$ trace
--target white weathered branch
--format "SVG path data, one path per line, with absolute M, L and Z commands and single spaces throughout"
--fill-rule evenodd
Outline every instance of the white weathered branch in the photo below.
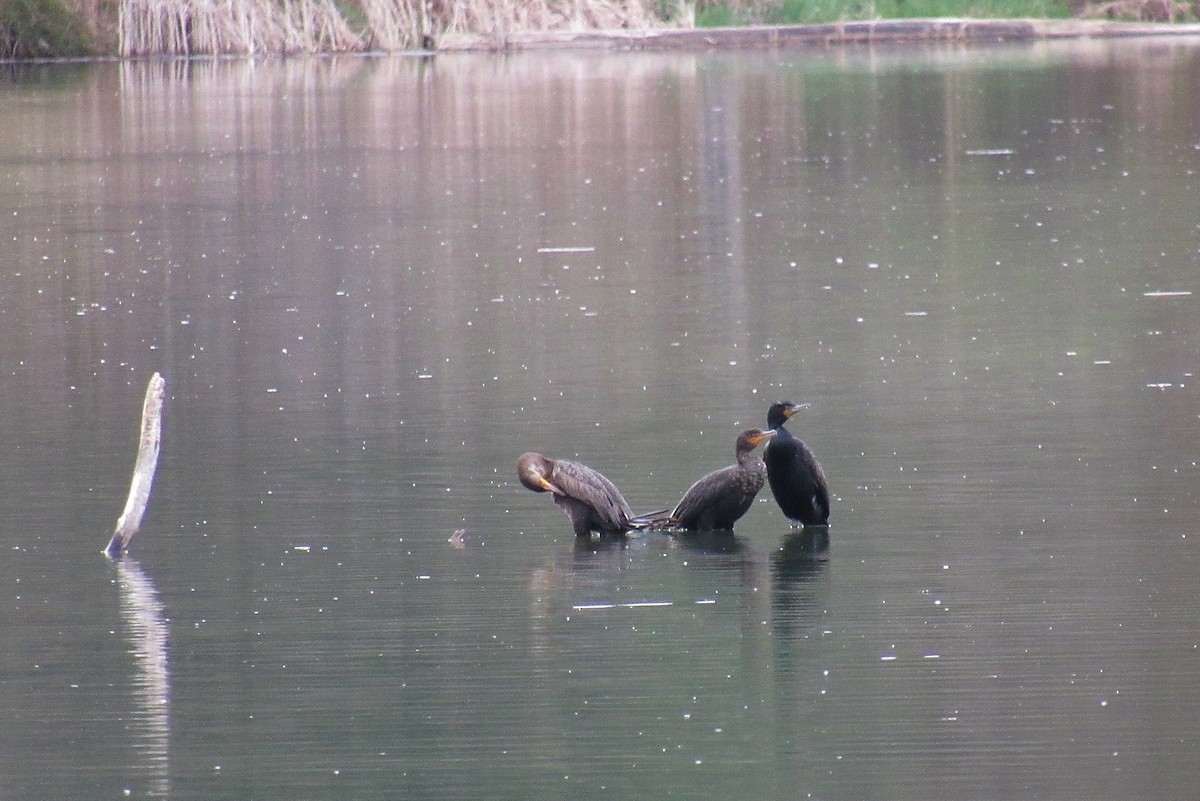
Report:
M 139 528 L 150 497 L 151 487 L 157 464 L 161 438 L 161 421 L 165 390 L 165 381 L 157 371 L 151 378 L 147 389 L 143 406 L 140 443 L 129 494 L 123 512 L 117 522 L 116 529 L 105 551 L 110 557 L 115 557 L 128 547 L 130 541 Z

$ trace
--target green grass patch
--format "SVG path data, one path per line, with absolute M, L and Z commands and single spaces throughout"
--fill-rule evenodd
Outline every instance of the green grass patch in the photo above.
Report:
M 85 56 L 92 53 L 92 42 L 86 25 L 59 0 L 0 0 L 0 58 L 51 58 Z
M 334 0 L 334 5 L 339 14 L 351 30 L 360 35 L 366 34 L 370 27 L 370 21 L 360 2 L 348 2 L 344 0 Z
M 697 27 L 722 27 L 748 25 L 783 25 L 814 24 L 853 20 L 924 18 L 1065 18 L 1073 15 L 1070 4 L 1061 0 L 775 0 L 771 2 L 762 2 L 710 5 L 696 10 Z

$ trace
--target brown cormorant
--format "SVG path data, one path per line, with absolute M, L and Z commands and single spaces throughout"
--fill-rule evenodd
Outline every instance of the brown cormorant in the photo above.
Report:
M 552 493 L 554 502 L 561 507 L 571 521 L 576 536 L 588 536 L 594 531 L 603 534 L 622 534 L 629 530 L 646 528 L 653 517 L 661 515 L 663 511 L 637 516 L 615 485 L 599 472 L 581 463 L 563 459 L 551 459 L 539 453 L 529 452 L 518 458 L 517 467 L 520 482 L 531 491 Z
M 807 405 L 781 401 L 770 407 L 767 417 L 768 428 L 776 434 L 765 450 L 764 458 L 767 476 L 773 495 L 784 514 L 791 520 L 806 526 L 828 526 L 830 507 L 828 483 L 824 472 L 808 446 L 783 426 L 789 418 Z
M 691 531 L 728 530 L 747 512 L 766 479 L 766 469 L 762 460 L 751 454 L 757 445 L 775 436 L 775 432 L 752 428 L 740 432 L 736 441 L 736 464 L 712 472 L 699 479 L 687 490 L 669 517 L 653 521 L 651 527 L 655 529 L 671 528 Z

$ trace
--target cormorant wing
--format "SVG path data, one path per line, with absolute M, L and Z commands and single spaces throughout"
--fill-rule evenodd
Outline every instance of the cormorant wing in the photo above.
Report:
M 564 494 L 588 505 L 614 529 L 623 529 L 628 527 L 630 519 L 634 517 L 633 511 L 614 484 L 599 472 L 583 464 L 567 460 L 558 460 L 550 480 Z

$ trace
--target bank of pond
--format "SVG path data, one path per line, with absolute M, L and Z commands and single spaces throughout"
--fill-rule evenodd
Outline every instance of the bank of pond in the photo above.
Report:
M 796 41 L 823 43 L 893 39 L 938 40 L 988 40 L 1023 38 L 1199 33 L 1200 0 L 988 0 L 970 5 L 954 0 L 889 0 L 868 4 L 812 0 L 778 0 L 766 3 L 663 0 L 525 0 L 519 3 L 460 0 L 426 3 L 419 0 L 171 0 L 118 0 L 110 5 L 75 0 L 0 0 L 0 58 L 8 60 L 105 57 L 271 56 L 328 53 L 523 49 L 542 46 L 640 49 L 678 47 L 749 46 Z

